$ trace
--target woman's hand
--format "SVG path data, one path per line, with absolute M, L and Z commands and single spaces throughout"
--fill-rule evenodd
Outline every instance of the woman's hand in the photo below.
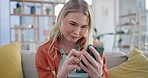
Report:
M 74 49 L 72 49 L 69 53 L 67 57 L 66 57 L 64 62 L 62 66 L 57 75 L 57 78 L 67 78 L 70 72 L 74 70 L 75 69 L 80 70 L 81 68 L 77 65 L 80 63 L 80 59 L 79 59 L 82 53 L 77 51 Z
M 79 64 L 82 69 L 87 72 L 90 77 L 92 78 L 96 78 L 101 77 L 103 73 L 102 69 L 103 65 L 103 61 L 100 56 L 100 55 L 95 49 L 95 47 L 94 49 L 91 45 L 89 48 L 94 55 L 96 59 L 96 61 L 86 50 L 82 50 L 83 55 L 82 53 L 81 58 L 83 62 L 84 62 L 86 66 L 84 66 L 80 61 L 80 64 Z

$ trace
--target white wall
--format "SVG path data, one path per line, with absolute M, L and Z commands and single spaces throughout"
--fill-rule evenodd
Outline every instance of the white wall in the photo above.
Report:
M 120 0 L 119 2 L 120 8 L 119 6 L 120 11 L 120 15 L 124 15 L 132 13 L 136 13 L 137 7 L 137 1 L 135 0 Z
M 0 22 L 0 46 L 1 44 L 1 20 Z M 0 9 L 0 21 L 1 19 L 1 7 Z M 0 8 L 1 6 L 1 0 L 0 1 Z
M 115 3 L 116 5 L 116 0 L 93 0 L 93 5 L 94 21 L 94 25 L 98 30 L 99 34 L 110 33 L 114 33 L 116 24 L 116 19 L 114 18 L 118 18 L 115 16 L 119 14 L 115 13 L 117 12 L 116 9 L 117 9 Z M 103 39 L 105 50 L 110 51 L 112 51 L 112 49 L 114 41 L 114 36 L 112 35 L 106 35 L 106 37 L 105 35 Z
M 144 0 L 93 0 L 92 4 L 93 4 L 92 8 L 93 6 L 94 21 L 94 25 L 98 30 L 99 34 L 110 33 L 114 33 L 115 31 L 115 27 L 118 25 L 119 21 L 119 15 L 124 15 L 130 13 L 135 13 L 137 10 L 137 5 L 140 6 L 144 7 L 143 6 L 143 4 Z M 114 39 L 114 35 L 105 35 L 103 39 L 105 50 L 110 51 L 114 50 L 113 49 Z M 125 39 L 128 40 L 130 39 Z
M 0 15 L 1 13 L 0 21 L 1 21 L 0 25 L 1 23 L 0 27 L 1 26 L 0 31 L 0 35 L 1 37 L 0 36 L 1 40 L 0 38 L 1 42 L 0 40 L 1 44 L 0 45 L 4 45 L 10 43 L 10 42 L 9 38 L 10 40 L 9 33 L 9 0 L 0 0 L 0 7 L 1 12 Z

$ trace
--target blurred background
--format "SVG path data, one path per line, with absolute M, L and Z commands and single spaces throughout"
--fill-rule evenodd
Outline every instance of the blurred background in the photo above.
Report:
M 131 49 L 136 48 L 140 49 L 141 50 L 148 50 L 148 29 L 147 22 L 148 24 L 147 17 L 148 1 L 146 0 L 85 0 L 88 2 L 92 9 L 93 13 L 93 26 L 94 28 L 93 37 L 104 45 L 106 51 L 122 51 L 126 53 L 128 53 Z M 37 50 L 38 46 L 47 40 L 48 40 L 50 31 L 51 31 L 54 25 L 55 20 L 59 12 L 63 6 L 65 2 L 69 1 L 67 0 L 0 0 L 0 46 L 10 43 L 14 41 L 20 41 L 21 43 L 21 49 L 24 50 Z

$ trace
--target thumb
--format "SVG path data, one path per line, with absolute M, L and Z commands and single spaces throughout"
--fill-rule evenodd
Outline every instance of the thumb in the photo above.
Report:
M 80 66 L 76 65 L 70 65 L 69 68 L 72 72 L 74 69 L 81 70 Z

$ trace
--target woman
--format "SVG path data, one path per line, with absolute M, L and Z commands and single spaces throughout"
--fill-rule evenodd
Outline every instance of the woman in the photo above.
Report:
M 78 78 L 83 77 L 83 78 L 87 77 L 96 78 L 102 78 L 100 77 L 108 78 L 107 68 L 106 65 L 106 61 L 104 55 L 101 56 L 101 58 L 99 54 L 93 47 L 89 47 L 89 48 L 95 56 L 97 58 L 96 60 L 89 55 L 85 49 L 85 48 L 88 44 L 93 43 L 92 38 L 92 17 L 90 9 L 90 7 L 87 2 L 86 2 L 83 0 L 69 0 L 64 6 L 61 11 L 58 17 L 54 27 L 50 34 L 50 37 L 49 41 L 40 46 L 36 55 L 36 66 L 39 78 L 62 78 L 73 77 Z M 79 70 L 82 69 L 88 73 L 77 73 L 76 70 Z M 84 63 L 83 65 L 81 61 L 81 59 Z M 97 44 L 95 41 L 94 44 Z

